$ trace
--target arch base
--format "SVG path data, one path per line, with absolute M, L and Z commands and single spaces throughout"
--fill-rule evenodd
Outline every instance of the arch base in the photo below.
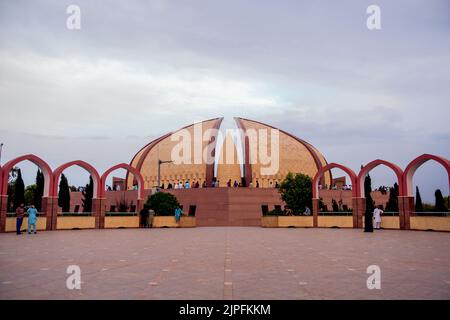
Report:
M 104 229 L 105 221 L 105 208 L 103 204 L 104 201 L 105 203 L 106 198 L 93 198 L 92 201 L 92 211 L 95 218 L 95 229 Z
M 352 200 L 353 220 L 353 228 L 363 228 L 363 221 L 365 212 L 366 200 L 364 197 L 353 197 Z
M 58 198 L 56 197 L 42 197 L 42 209 L 41 209 L 44 214 L 45 211 L 46 221 L 46 230 L 57 230 Z
M 6 228 L 6 220 L 7 208 L 8 196 L 6 195 L 0 195 L 0 233 L 1 233 L 5 232 Z
M 399 196 L 398 199 L 399 209 L 400 229 L 405 230 L 410 230 L 410 217 L 414 215 L 415 210 L 414 197 L 412 196 Z

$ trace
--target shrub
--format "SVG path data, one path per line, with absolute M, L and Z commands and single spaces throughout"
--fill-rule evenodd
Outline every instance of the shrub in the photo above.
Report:
M 282 210 L 278 209 L 274 209 L 270 211 L 269 211 L 264 215 L 266 216 L 276 216 L 287 215 Z
M 169 193 L 161 192 L 157 192 L 149 197 L 146 203 L 150 209 L 154 210 L 156 216 L 170 216 L 174 215 L 176 208 L 181 206 L 175 196 Z
M 284 180 L 280 184 L 278 190 L 281 195 L 282 200 L 285 202 L 288 207 L 292 209 L 294 215 L 301 214 L 304 210 L 307 205 L 310 209 L 312 206 L 312 180 L 309 176 L 299 173 L 295 175 L 293 173 L 289 172 Z

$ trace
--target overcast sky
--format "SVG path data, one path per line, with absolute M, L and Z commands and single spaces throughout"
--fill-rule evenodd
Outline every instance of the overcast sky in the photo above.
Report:
M 305 139 L 319 149 L 330 162 L 342 162 L 357 171 L 361 165 L 377 158 L 391 160 L 404 168 L 410 160 L 423 153 L 431 153 L 450 158 L 450 13 L 448 1 L 260 1 L 166 1 L 162 0 L 128 1 L 8 1 L 0 0 L 0 142 L 5 143 L 1 163 L 28 152 L 43 157 L 53 168 L 67 161 L 81 159 L 91 162 L 100 172 L 119 162 L 129 162 L 134 154 L 153 138 L 196 121 L 221 116 L 227 117 L 240 116 L 272 124 Z M 446 173 L 438 165 L 426 163 L 413 180 L 423 188 L 422 197 L 431 202 L 436 188 L 449 193 Z M 381 7 L 381 30 L 368 30 L 366 9 L 372 3 Z M 76 3 L 81 9 L 81 30 L 68 30 L 66 7 Z M 394 183 L 394 176 L 387 168 L 376 168 L 372 174 L 375 185 Z M 80 169 L 70 169 L 68 174 L 71 184 L 85 184 L 88 176 Z M 34 177 L 35 171 L 30 167 L 25 174 L 30 182 Z

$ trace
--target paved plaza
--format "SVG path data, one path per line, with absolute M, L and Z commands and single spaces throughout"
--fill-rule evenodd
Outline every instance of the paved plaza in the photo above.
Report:
M 0 299 L 7 299 L 450 299 L 450 234 L 437 232 L 382 230 L 369 234 L 357 229 L 341 229 L 301 228 L 275 229 L 252 227 L 206 227 L 186 229 L 133 229 L 57 231 L 41 232 L 36 235 L 0 234 Z M 67 270 L 68 265 L 78 265 L 81 269 L 81 290 L 70 290 L 66 288 Z M 370 274 L 366 273 L 368 265 L 378 265 L 381 269 L 381 290 L 368 290 L 366 281 Z

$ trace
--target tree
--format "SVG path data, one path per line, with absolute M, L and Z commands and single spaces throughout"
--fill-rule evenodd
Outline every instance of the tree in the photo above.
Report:
M 278 187 L 278 191 L 281 195 L 281 198 L 286 204 L 292 210 L 294 214 L 299 214 L 304 212 L 306 206 L 312 208 L 312 179 L 308 176 L 304 174 L 299 173 L 295 175 L 293 173 L 289 172 L 285 178 Z
M 339 211 L 339 207 L 337 202 L 333 199 L 332 202 L 332 206 L 333 212 L 337 212 Z
M 415 206 L 415 211 L 418 212 L 424 212 L 423 205 L 420 193 L 418 186 L 416 186 L 416 192 L 415 201 L 416 199 Z
M 92 208 L 93 188 L 93 180 L 91 175 L 90 178 L 89 184 L 86 185 L 85 189 L 82 193 L 83 197 L 82 202 L 83 208 L 83 212 L 91 212 Z
M 64 174 L 62 174 L 61 177 L 59 185 L 58 200 L 58 206 L 62 207 L 62 212 L 69 212 L 70 210 L 70 191 L 68 181 Z
M 36 175 L 36 190 L 35 190 L 33 202 L 37 210 L 40 211 L 42 206 L 42 199 L 44 191 L 45 179 L 43 174 L 41 170 L 39 168 Z
M 327 211 L 327 208 L 323 200 L 323 198 L 319 198 L 319 210 L 322 211 Z
M 169 193 L 161 192 L 157 192 L 149 197 L 146 204 L 150 209 L 154 210 L 156 216 L 170 216 L 174 214 L 176 208 L 181 207 L 176 197 Z
M 18 207 L 25 202 L 25 186 L 22 177 L 21 171 L 19 168 L 17 172 L 17 177 L 14 183 L 14 189 L 13 204 L 13 208 L 17 208 Z
M 367 232 L 373 232 L 373 221 L 372 221 L 374 206 L 373 200 L 371 196 L 372 187 L 371 186 L 371 179 L 369 174 L 367 174 L 364 181 L 364 190 L 366 202 L 365 209 L 365 226 L 364 231 Z
M 397 212 L 399 211 L 398 202 L 399 191 L 399 187 L 397 183 L 394 183 L 394 186 L 389 188 L 389 198 L 387 203 L 386 204 L 386 211 Z
M 36 188 L 37 188 L 36 184 L 32 184 L 34 185 L 30 185 L 25 188 L 24 197 L 25 204 L 33 204 L 34 202 L 36 192 Z
M 15 183 L 15 182 L 17 178 L 17 173 L 19 169 L 17 167 L 13 167 L 9 173 L 8 176 L 8 180 L 7 195 L 8 193 L 7 210 L 10 211 L 14 211 L 15 209 L 13 206 Z
M 443 197 L 442 193 L 440 189 L 437 189 L 435 192 L 435 212 L 447 212 L 448 210 L 446 206 L 445 201 Z

